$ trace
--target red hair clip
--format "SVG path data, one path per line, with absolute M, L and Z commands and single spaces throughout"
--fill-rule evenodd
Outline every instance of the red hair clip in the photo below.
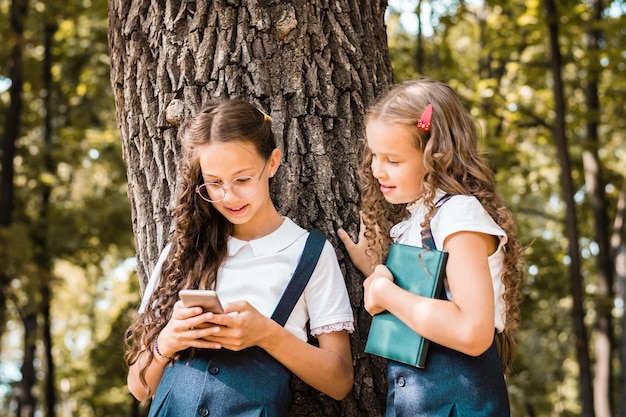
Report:
M 429 103 L 426 107 L 421 117 L 418 121 L 416 125 L 419 129 L 426 131 L 430 130 L 431 124 L 432 108 L 432 104 Z

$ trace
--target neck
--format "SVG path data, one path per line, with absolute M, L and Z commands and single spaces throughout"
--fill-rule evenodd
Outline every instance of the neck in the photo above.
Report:
M 263 219 L 258 219 L 253 223 L 248 223 L 241 225 L 235 225 L 232 236 L 240 240 L 249 241 L 263 237 L 277 230 L 282 224 L 284 220 L 275 209 L 266 216 L 263 216 Z

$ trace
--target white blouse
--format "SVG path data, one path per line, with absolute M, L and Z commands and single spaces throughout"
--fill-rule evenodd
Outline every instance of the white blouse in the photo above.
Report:
M 505 289 L 502 279 L 504 272 L 504 246 L 508 239 L 505 232 L 490 216 L 474 196 L 454 195 L 441 206 L 431 220 L 431 231 L 437 250 L 442 250 L 445 239 L 449 236 L 460 231 L 470 231 L 483 233 L 496 236 L 499 240 L 499 244 L 495 252 L 488 257 L 488 261 L 494 290 L 495 318 L 495 326 L 499 333 L 504 329 L 506 313 L 506 307 L 502 298 Z M 420 224 L 426 215 L 426 206 L 419 200 L 407 207 L 411 215 L 408 219 L 393 226 L 390 233 L 394 242 L 422 247 L 421 228 Z M 451 294 L 446 281 L 446 290 L 449 299 L 453 299 L 454 294 Z M 444 196 L 444 193 L 440 191 L 437 195 L 436 200 Z
M 303 250 L 309 233 L 297 225 L 290 219 L 285 217 L 281 226 L 275 231 L 261 238 L 249 241 L 240 240 L 230 236 L 228 240 L 228 253 L 223 267 L 218 271 L 216 291 L 223 305 L 237 300 L 246 300 L 264 316 L 271 316 L 292 276 Z M 344 280 L 332 245 L 327 240 L 316 267 L 304 291 L 287 322 L 285 328 L 303 341 L 307 341 L 306 324 L 310 320 L 311 335 L 316 336 L 334 331 L 347 330 L 354 331 L 354 319 Z M 156 288 L 161 275 L 162 266 L 170 248 L 168 244 L 164 249 L 156 265 L 143 296 L 140 312 L 146 308 L 148 300 Z

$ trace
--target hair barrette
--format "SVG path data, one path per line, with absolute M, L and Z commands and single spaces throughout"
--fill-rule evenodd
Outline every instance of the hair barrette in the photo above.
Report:
M 264 118 L 264 121 L 270 121 L 271 123 L 272 119 L 268 114 L 267 114 L 261 110 L 259 110 L 262 114 Z
M 426 107 L 421 117 L 418 121 L 416 125 L 417 127 L 418 128 L 425 131 L 429 131 L 431 124 L 432 108 L 432 104 L 429 103 Z

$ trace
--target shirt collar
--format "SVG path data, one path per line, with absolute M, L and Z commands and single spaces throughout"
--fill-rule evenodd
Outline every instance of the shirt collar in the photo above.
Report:
M 407 209 L 411 215 L 411 216 L 415 216 L 419 209 L 424 209 L 424 202 L 422 198 L 420 197 L 415 201 L 407 205 Z M 443 198 L 446 194 L 443 190 L 439 189 L 437 189 L 435 193 L 435 196 L 434 201 L 436 202 Z
M 395 241 L 399 240 L 412 229 L 419 230 L 421 231 L 421 223 L 426 213 L 426 210 L 423 198 L 417 198 L 419 199 L 407 205 L 407 209 L 410 213 L 410 217 L 398 223 L 391 228 L 390 233 L 391 238 Z M 436 202 L 446 195 L 442 189 L 437 189 L 435 195 L 434 201 Z
M 276 253 L 284 249 L 292 244 L 307 232 L 297 225 L 289 218 L 283 217 L 283 221 L 280 227 L 271 233 L 260 238 L 249 241 L 240 240 L 232 236 L 228 237 L 228 256 L 233 256 L 243 248 L 249 246 L 253 252 L 254 256 L 265 255 Z

